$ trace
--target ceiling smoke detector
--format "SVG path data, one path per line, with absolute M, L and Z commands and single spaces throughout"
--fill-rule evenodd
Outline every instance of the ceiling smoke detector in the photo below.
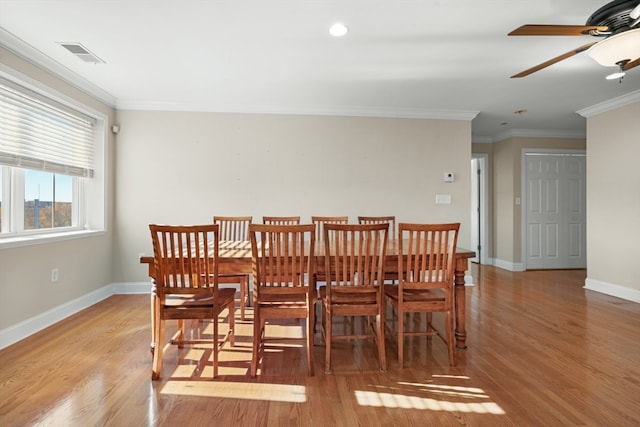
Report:
M 89 63 L 98 64 L 102 64 L 106 63 L 106 62 L 91 52 L 85 47 L 81 44 L 76 42 L 59 42 L 60 45 L 74 55 L 79 58 L 83 61 Z

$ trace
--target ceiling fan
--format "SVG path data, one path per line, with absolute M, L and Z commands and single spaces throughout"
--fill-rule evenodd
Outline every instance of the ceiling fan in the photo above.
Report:
M 618 66 L 619 72 L 611 75 L 606 78 L 622 78 L 626 71 L 640 65 L 640 0 L 614 0 L 594 12 L 588 19 L 585 25 L 524 25 L 510 32 L 508 36 L 591 36 L 600 38 L 603 40 L 588 43 L 519 73 L 510 77 L 519 79 L 584 51 L 601 65 L 608 66 Z

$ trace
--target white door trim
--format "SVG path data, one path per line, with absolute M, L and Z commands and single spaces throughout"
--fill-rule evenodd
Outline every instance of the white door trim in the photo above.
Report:
M 490 231 L 489 220 L 489 186 L 488 171 L 490 170 L 489 159 L 489 155 L 485 153 L 472 153 L 472 159 L 481 159 L 483 164 L 480 176 L 480 201 L 481 199 L 480 215 L 481 219 L 480 224 L 480 245 L 481 247 L 479 263 L 482 264 L 490 264 L 488 255 L 491 249 L 489 243 L 489 235 Z M 475 193 L 475 189 L 472 189 L 472 198 Z M 470 248 L 471 250 L 476 251 L 476 248 Z
M 527 184 L 526 180 L 527 176 L 526 163 L 526 154 L 533 154 L 570 155 L 572 154 L 586 155 L 586 150 L 580 149 L 546 149 L 524 148 L 523 147 L 521 155 L 521 204 L 520 208 L 521 230 L 521 260 L 522 270 L 526 272 L 527 266 L 527 230 L 526 217 L 527 208 L 526 204 L 527 198 Z

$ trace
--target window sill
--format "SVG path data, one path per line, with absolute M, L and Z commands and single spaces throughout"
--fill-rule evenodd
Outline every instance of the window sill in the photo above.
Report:
M 0 238 L 0 249 L 6 249 L 33 245 L 53 243 L 56 242 L 83 238 L 99 236 L 105 234 L 104 230 L 78 230 L 74 231 L 71 231 L 56 233 L 12 237 Z

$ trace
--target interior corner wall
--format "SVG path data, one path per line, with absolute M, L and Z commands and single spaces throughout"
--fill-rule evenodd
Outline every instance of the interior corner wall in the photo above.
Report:
M 492 229 L 494 245 L 494 263 L 498 266 L 512 270 L 512 265 L 519 261 L 516 257 L 515 246 L 516 232 L 514 218 L 515 212 L 514 201 L 517 190 L 514 185 L 515 169 L 515 147 L 512 139 L 507 139 L 494 143 L 493 156 L 493 203 L 494 221 Z
M 637 249 L 640 236 L 640 168 L 638 164 L 640 160 L 640 134 L 638 130 L 638 121 L 640 117 L 640 101 L 632 104 L 587 118 L 587 274 L 586 287 L 640 302 L 640 263 L 638 259 Z
M 470 197 L 471 121 L 448 120 L 186 112 L 121 110 L 117 113 L 121 129 L 117 139 L 116 176 L 117 257 L 115 266 L 118 282 L 148 281 L 146 268 L 139 263 L 139 253 L 152 254 L 148 225 L 152 223 L 187 224 L 211 222 L 213 215 L 251 215 L 260 223 L 263 215 L 300 215 L 308 223 L 312 215 L 348 215 L 353 223 L 358 215 L 396 215 L 398 221 L 461 222 L 459 245 L 463 247 L 470 242 Z M 451 195 L 452 204 L 435 204 L 435 195 Z M 455 182 L 449 183 L 444 181 L 445 172 L 455 173 Z

